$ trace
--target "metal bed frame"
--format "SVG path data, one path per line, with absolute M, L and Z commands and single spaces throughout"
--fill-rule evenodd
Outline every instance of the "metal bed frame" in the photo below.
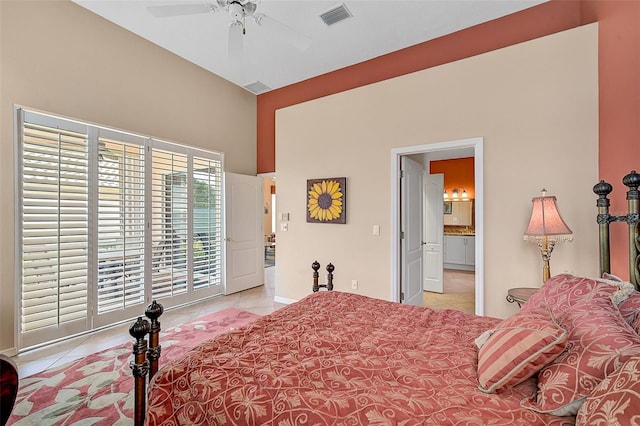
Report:
M 629 243 L 629 274 L 630 280 L 636 287 L 636 289 L 640 289 L 640 241 L 639 237 L 640 209 L 640 191 L 637 190 L 640 185 L 640 175 L 634 170 L 624 177 L 622 181 L 624 185 L 628 187 L 626 197 L 628 204 L 628 212 L 624 215 L 611 215 L 609 211 L 610 203 L 608 196 L 613 190 L 612 185 L 602 180 L 592 188 L 599 197 L 596 203 L 598 210 L 597 221 L 599 228 L 600 276 L 604 273 L 610 273 L 610 224 L 614 222 L 624 222 L 628 225 Z

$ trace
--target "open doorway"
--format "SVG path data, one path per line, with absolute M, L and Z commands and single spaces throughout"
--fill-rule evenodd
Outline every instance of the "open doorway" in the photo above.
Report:
M 263 177 L 263 190 L 264 212 L 263 224 L 264 234 L 264 264 L 265 268 L 275 267 L 276 258 L 276 211 L 276 181 L 275 176 Z
M 430 153 L 421 154 L 424 158 L 425 170 L 433 176 L 442 175 L 442 184 L 438 193 L 432 194 L 432 201 L 437 202 L 441 199 L 443 203 L 442 222 L 443 244 L 442 283 L 440 288 L 430 288 L 425 284 L 423 296 L 424 306 L 436 309 L 457 309 L 471 314 L 475 313 L 475 217 L 474 210 L 475 188 L 474 168 L 475 159 L 470 149 L 466 149 L 461 152 L 452 151 L 439 152 L 436 156 Z M 467 152 L 468 157 L 457 157 Z M 434 225 L 426 221 L 426 227 Z M 449 158 L 455 154 L 457 158 Z
M 402 157 L 421 158 L 420 162 L 425 164 L 425 171 L 429 171 L 428 162 L 440 160 L 472 157 L 474 161 L 474 188 L 475 196 L 473 204 L 473 240 L 467 240 L 472 259 L 473 266 L 470 271 L 446 270 L 440 271 L 444 281 L 455 281 L 458 288 L 449 290 L 450 298 L 456 298 L 455 293 L 461 290 L 459 284 L 472 283 L 475 314 L 482 315 L 484 310 L 483 299 L 483 251 L 478 247 L 483 247 L 483 226 L 482 217 L 483 195 L 482 138 L 446 142 L 402 148 L 392 150 L 392 274 L 392 300 L 400 301 L 403 292 L 402 281 L 403 260 L 401 255 L 402 239 L 401 219 L 402 215 L 401 201 L 400 166 Z M 443 204 L 443 190 L 438 193 L 430 196 L 432 202 Z M 427 273 L 432 262 L 425 262 L 424 266 Z

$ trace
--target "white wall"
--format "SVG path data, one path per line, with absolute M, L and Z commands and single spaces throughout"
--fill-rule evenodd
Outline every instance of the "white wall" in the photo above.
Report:
M 226 170 L 237 173 L 256 174 L 256 96 L 190 63 L 69 1 L 56 1 L 0 1 L 0 162 L 0 281 L 0 351 L 13 347 L 16 285 L 14 245 L 15 202 L 13 110 L 15 104 L 197 147 L 224 152 Z
M 596 275 L 598 267 L 595 197 L 590 188 L 597 182 L 598 110 L 597 53 L 597 23 L 467 59 L 308 102 L 277 111 L 276 158 L 278 181 L 278 213 L 290 212 L 289 232 L 278 232 L 278 261 L 276 267 L 276 297 L 296 300 L 311 292 L 311 263 L 316 259 L 323 265 L 334 262 L 336 290 L 357 292 L 382 299 L 389 299 L 391 260 L 390 155 L 393 148 L 480 137 L 484 138 L 485 315 L 507 317 L 517 308 L 505 301 L 507 288 L 519 286 L 540 286 L 541 260 L 537 247 L 523 241 L 522 235 L 528 222 L 532 199 L 544 187 L 557 198 L 561 213 L 574 232 L 574 242 L 557 245 L 551 261 L 551 273 L 570 272 L 585 275 Z M 305 185 L 307 179 L 347 176 L 347 225 L 305 223 Z M 374 224 L 381 224 L 381 236 L 371 235 Z M 359 279 L 359 290 L 351 290 L 351 279 Z

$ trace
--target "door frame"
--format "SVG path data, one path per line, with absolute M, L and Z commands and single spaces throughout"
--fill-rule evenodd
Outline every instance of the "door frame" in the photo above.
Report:
M 484 199 L 483 190 L 483 137 L 449 141 L 398 148 L 392 148 L 391 153 L 391 262 L 390 274 L 391 272 L 390 300 L 400 302 L 400 273 L 401 269 L 400 260 L 400 157 L 404 155 L 452 151 L 450 158 L 461 158 L 455 155 L 455 150 L 466 148 L 472 148 L 474 153 L 475 207 L 475 315 L 484 315 L 484 253 L 482 249 L 484 238 L 483 203 Z

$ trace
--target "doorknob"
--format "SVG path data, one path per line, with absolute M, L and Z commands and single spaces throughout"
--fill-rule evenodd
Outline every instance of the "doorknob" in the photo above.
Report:
M 421 245 L 426 245 L 427 243 L 423 241 L 421 241 Z
M 230 242 L 232 240 L 231 237 L 229 237 L 225 238 L 226 243 L 227 242 Z

